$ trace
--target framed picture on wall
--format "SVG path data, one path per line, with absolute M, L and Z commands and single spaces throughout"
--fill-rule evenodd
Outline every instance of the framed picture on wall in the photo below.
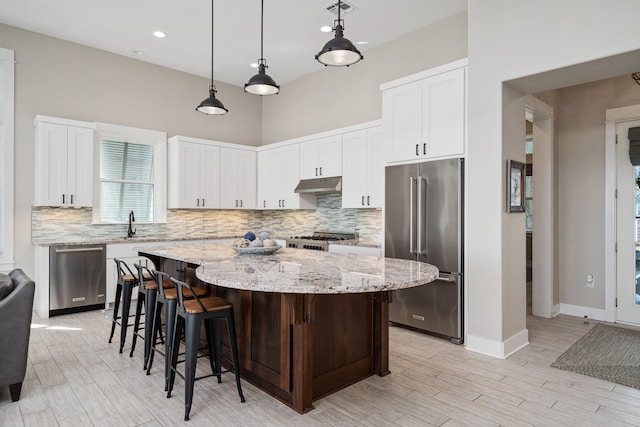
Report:
M 516 212 L 525 212 L 525 195 L 524 191 L 525 169 L 525 164 L 517 161 L 509 160 L 507 163 L 507 212 L 511 213 Z

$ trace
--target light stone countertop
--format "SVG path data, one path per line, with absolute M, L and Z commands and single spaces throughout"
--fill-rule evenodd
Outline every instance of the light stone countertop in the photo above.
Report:
M 438 269 L 432 265 L 416 261 L 368 256 L 346 255 L 300 249 L 282 248 L 271 255 L 259 255 L 237 254 L 230 246 L 229 242 L 153 247 L 141 249 L 144 253 L 200 265 L 196 271 L 196 276 L 204 282 L 219 286 L 244 290 L 286 293 L 321 294 L 356 293 L 386 291 L 413 287 L 429 283 L 438 277 Z

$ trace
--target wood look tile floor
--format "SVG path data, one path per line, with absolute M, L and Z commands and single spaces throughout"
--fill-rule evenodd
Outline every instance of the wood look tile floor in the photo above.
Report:
M 314 403 L 316 409 L 302 416 L 243 380 L 246 403 L 240 403 L 231 374 L 226 374 L 221 385 L 211 378 L 196 382 L 190 422 L 183 423 L 184 394 L 183 383 L 178 377 L 172 399 L 167 399 L 164 391 L 160 355 L 150 377 L 142 369 L 142 342 L 133 357 L 129 358 L 130 338 L 123 354 L 118 354 L 117 343 L 107 344 L 110 322 L 100 310 L 41 320 L 34 316 L 29 355 L 29 364 L 20 402 L 12 403 L 6 386 L 0 387 L 0 426 L 169 426 L 183 424 L 194 426 L 458 426 L 552 426 L 556 425 L 591 426 L 640 425 L 640 390 L 552 368 L 549 364 L 592 327 L 597 322 L 583 323 L 583 319 L 561 316 L 549 320 L 528 316 L 530 345 L 503 361 L 471 352 L 444 340 L 396 327 L 391 328 L 390 376 L 382 377 L 373 376 Z M 208 367 L 202 359 L 202 372 Z

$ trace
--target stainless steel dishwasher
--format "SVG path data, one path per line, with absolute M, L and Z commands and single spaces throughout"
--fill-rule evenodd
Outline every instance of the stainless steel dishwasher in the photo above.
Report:
M 50 293 L 50 301 L 49 312 L 50 316 L 58 315 L 104 308 L 106 299 L 106 245 L 101 244 L 93 245 L 74 245 L 54 246 L 50 247 L 50 275 L 49 279 Z

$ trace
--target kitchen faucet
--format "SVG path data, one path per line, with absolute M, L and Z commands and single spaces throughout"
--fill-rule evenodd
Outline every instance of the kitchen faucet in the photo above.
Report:
M 134 212 L 132 211 L 130 211 L 129 216 L 129 221 L 128 226 L 127 237 L 130 238 L 134 236 L 137 230 L 132 228 L 132 223 L 135 222 Z

